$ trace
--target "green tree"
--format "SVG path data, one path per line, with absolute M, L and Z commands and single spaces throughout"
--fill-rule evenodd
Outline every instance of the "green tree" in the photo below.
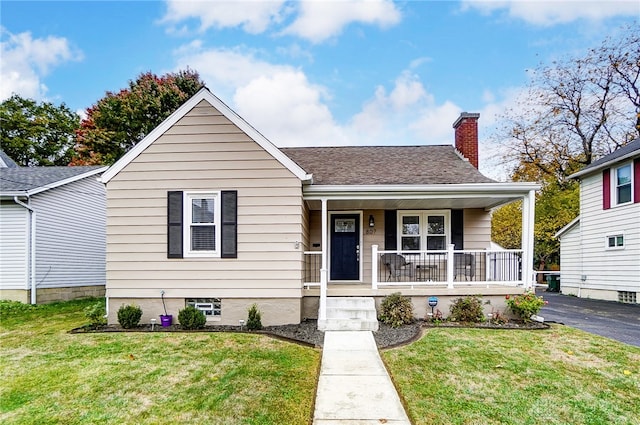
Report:
M 23 98 L 17 95 L 13 96 L 3 101 L 0 107 L 0 143 L 4 151 L 18 164 L 22 166 L 37 166 L 68 165 L 74 154 L 74 137 L 80 122 L 80 117 L 63 103 L 58 106 L 48 102 L 39 103 L 34 100 Z
M 113 163 L 133 147 L 204 85 L 196 71 L 188 70 L 171 73 L 159 77 L 151 72 L 143 73 L 134 81 L 129 81 L 129 87 L 116 93 L 109 92 L 94 105 L 86 110 L 87 117 L 82 121 L 77 140 L 77 156 L 74 160 L 75 165 L 103 164 L 108 165 Z

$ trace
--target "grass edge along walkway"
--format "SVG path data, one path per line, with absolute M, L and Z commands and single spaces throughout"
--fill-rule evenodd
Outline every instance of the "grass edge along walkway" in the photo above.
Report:
M 405 403 L 408 413 L 414 424 L 631 424 L 640 424 L 640 348 L 560 325 L 553 325 L 548 331 L 524 331 L 448 328 L 426 328 L 421 339 L 410 345 L 383 351 L 382 356 Z

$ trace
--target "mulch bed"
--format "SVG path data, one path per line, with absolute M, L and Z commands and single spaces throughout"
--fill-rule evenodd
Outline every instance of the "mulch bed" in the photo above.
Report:
M 306 320 L 299 324 L 266 327 L 260 331 L 247 331 L 246 327 L 242 329 L 238 326 L 206 326 L 202 329 L 196 330 L 186 330 L 177 325 L 166 327 L 156 324 L 152 329 L 151 325 L 140 325 L 131 329 L 125 329 L 118 325 L 106 325 L 98 327 L 86 326 L 73 329 L 69 333 L 99 333 L 122 332 L 156 332 L 160 333 L 177 332 L 185 333 L 220 332 L 249 333 L 268 335 L 280 339 L 314 347 L 322 347 L 324 336 L 324 332 L 317 330 L 317 320 Z M 395 329 L 380 322 L 379 330 L 373 333 L 378 348 L 389 348 L 404 345 L 419 339 L 424 329 L 433 328 L 471 328 L 525 330 L 534 330 L 549 329 L 549 324 L 534 322 L 525 323 L 516 321 L 512 321 L 502 324 L 496 324 L 488 322 L 482 323 L 460 323 L 445 321 L 437 323 L 419 320 Z

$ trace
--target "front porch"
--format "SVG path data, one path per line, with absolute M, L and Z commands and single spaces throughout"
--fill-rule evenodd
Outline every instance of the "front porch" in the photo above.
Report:
M 535 189 L 532 185 L 512 184 L 483 184 L 440 187 L 348 187 L 306 187 L 304 193 L 307 215 L 306 236 L 302 242 L 303 275 L 302 279 L 303 317 L 317 317 L 320 324 L 327 321 L 327 297 L 374 297 L 377 306 L 384 296 L 397 291 L 413 299 L 416 317 L 425 316 L 428 296 L 442 297 L 441 312 L 448 313 L 448 302 L 465 295 L 482 295 L 489 306 L 504 307 L 504 295 L 522 293 L 533 285 L 533 224 Z M 521 249 L 506 250 L 491 245 L 491 208 L 517 200 L 523 200 Z

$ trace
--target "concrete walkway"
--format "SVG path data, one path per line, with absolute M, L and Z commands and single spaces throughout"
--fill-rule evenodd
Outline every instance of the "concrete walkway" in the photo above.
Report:
M 316 398 L 313 425 L 341 424 L 364 425 L 385 423 L 391 425 L 411 425 L 393 384 L 379 355 L 372 332 L 368 331 L 325 331 L 321 368 Z

